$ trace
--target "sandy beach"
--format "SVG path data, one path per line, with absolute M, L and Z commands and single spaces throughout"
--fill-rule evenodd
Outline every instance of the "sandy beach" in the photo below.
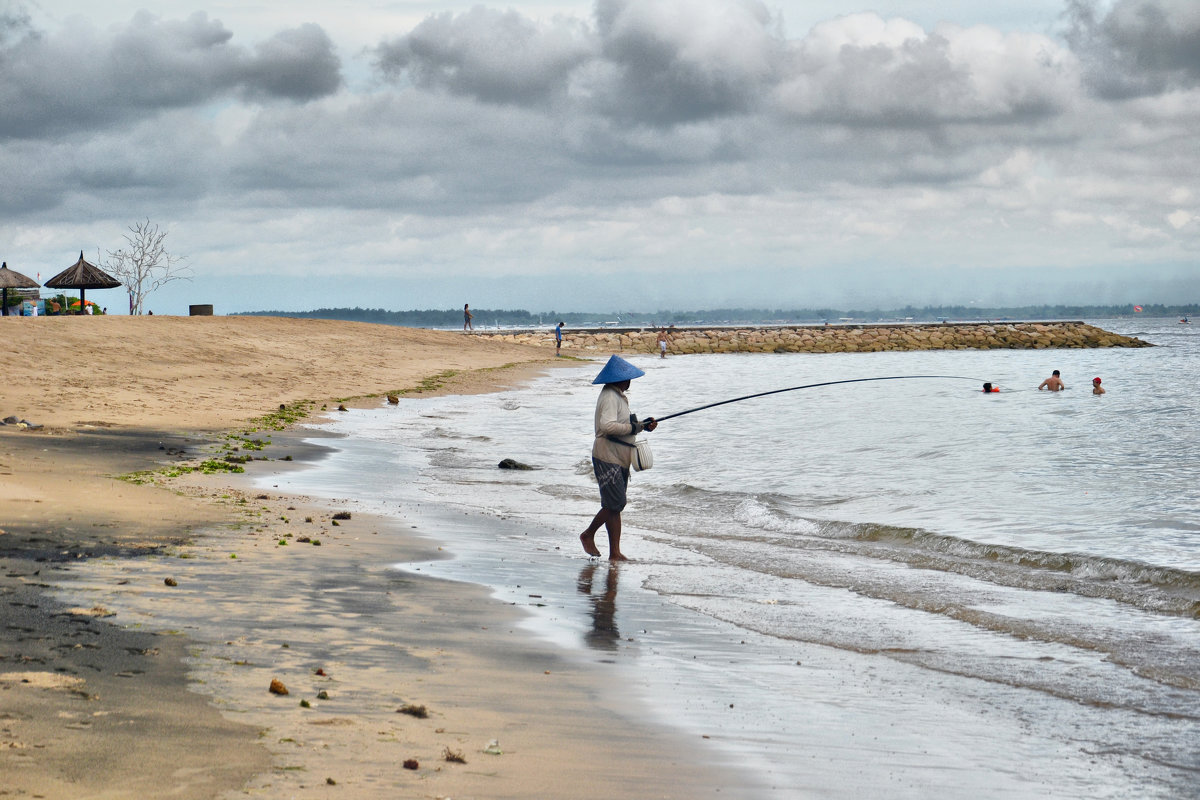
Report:
M 338 522 L 336 507 L 289 495 L 251 490 L 245 475 L 194 471 L 167 478 L 165 468 L 198 465 L 219 452 L 241 452 L 248 475 L 291 469 L 321 454 L 288 430 L 265 430 L 263 417 L 285 423 L 291 410 L 384 405 L 390 393 L 409 403 L 427 392 L 475 393 L 514 384 L 555 364 L 547 349 L 481 340 L 456 333 L 315 320 L 159 316 L 5 319 L 0 414 L 32 425 L 0 425 L 0 585 L 5 619 L 0 644 L 0 794 L 43 798 L 226 797 L 736 797 L 692 743 L 639 720 L 639 713 L 594 671 L 514 629 L 519 610 L 490 598 L 481 587 L 398 574 L 387 563 L 438 556 L 437 532 L 359 515 Z M 268 691 L 274 679 L 287 687 L 287 695 Z M 141 482 L 116 478 L 150 471 Z

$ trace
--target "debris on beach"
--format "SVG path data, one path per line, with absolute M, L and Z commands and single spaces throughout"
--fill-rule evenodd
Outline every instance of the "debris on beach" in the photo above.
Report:
M 407 704 L 398 709 L 397 708 L 397 713 L 403 713 L 418 718 L 423 719 L 428 717 L 428 713 L 426 707 L 422 705 Z
M 399 404 L 399 397 L 394 394 L 387 394 L 387 401 L 391 404 Z
M 492 739 L 483 750 L 484 753 L 494 755 L 499 755 L 503 754 L 497 739 Z
M 349 411 L 348 410 L 344 404 L 339 404 L 338 409 L 336 410 L 343 412 Z
M 68 609 L 68 613 L 80 616 L 89 616 L 101 618 L 115 616 L 115 613 L 100 605 L 96 605 L 89 609 L 79 607 Z
M 178 585 L 177 580 L 171 577 L 164 578 L 164 584 L 169 587 L 174 587 Z
M 20 429 L 36 430 L 45 427 L 41 424 L 35 424 L 27 421 L 16 416 L 9 416 L 0 420 L 0 425 L 14 426 Z
M 411 770 L 415 770 L 419 769 L 419 762 L 415 759 L 406 759 L 403 763 L 403 768 Z
M 317 695 L 317 699 L 322 700 L 329 700 L 329 695 L 326 690 L 320 690 Z
M 537 468 L 523 463 L 510 458 L 505 458 L 498 463 L 498 468 L 502 469 L 517 470 L 533 470 Z
M 285 685 L 280 680 L 272 678 L 269 687 L 270 692 L 277 695 L 288 695 L 289 693 Z
M 326 676 L 327 674 L 323 668 L 317 668 L 314 672 L 315 675 L 322 676 Z
M 352 517 L 351 512 L 345 511 L 341 511 L 335 513 L 332 518 L 335 520 L 350 520 Z
M 447 745 L 443 752 L 443 757 L 446 762 L 455 763 L 466 764 L 467 762 L 462 752 L 460 751 L 453 751 Z

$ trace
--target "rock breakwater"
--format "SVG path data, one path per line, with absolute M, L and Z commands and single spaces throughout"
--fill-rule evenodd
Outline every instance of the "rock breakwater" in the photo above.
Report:
M 964 349 L 1042 349 L 1065 348 L 1140 347 L 1154 346 L 1138 338 L 1123 336 L 1080 321 L 1054 322 L 830 325 L 826 326 L 694 327 L 668 329 L 670 354 L 757 352 L 789 353 L 793 352 L 824 353 Z M 658 353 L 656 328 L 639 329 L 605 329 L 565 330 L 563 351 L 583 355 L 597 352 Z M 490 332 L 480 331 L 473 334 L 484 338 L 554 347 L 553 329 Z

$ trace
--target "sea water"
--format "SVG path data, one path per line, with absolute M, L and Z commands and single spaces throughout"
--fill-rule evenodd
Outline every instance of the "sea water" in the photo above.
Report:
M 647 372 L 628 392 L 635 413 L 661 416 L 746 394 L 833 380 L 908 375 L 963 376 L 853 383 L 787 392 L 676 417 L 649 434 L 656 466 L 631 478 L 622 550 L 635 561 L 614 567 L 585 556 L 576 537 L 599 507 L 589 459 L 598 362 L 556 370 L 515 391 L 420 400 L 336 415 L 325 426 L 347 436 L 314 468 L 270 480 L 288 491 L 354 500 L 367 510 L 415 519 L 453 558 L 398 568 L 489 585 L 499 598 L 528 608 L 528 629 L 612 670 L 647 712 L 697 737 L 697 757 L 728 763 L 739 787 L 761 797 L 1200 797 L 1200 458 L 1196 386 L 1200 333 L 1171 319 L 1097 321 L 1097 325 L 1156 343 L 1144 349 L 949 351 L 853 354 L 740 354 L 629 358 Z M 1054 394 L 1035 387 L 1058 368 L 1068 389 Z M 527 471 L 499 470 L 504 457 L 536 467 Z M 983 380 L 1000 386 L 1000 393 L 982 393 Z M 1091 394 L 1096 375 L 1108 393 Z

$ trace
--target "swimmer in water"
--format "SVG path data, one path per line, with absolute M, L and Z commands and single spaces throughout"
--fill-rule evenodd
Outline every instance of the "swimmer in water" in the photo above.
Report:
M 1093 379 L 1093 388 L 1092 393 L 1095 395 L 1101 395 L 1107 392 L 1101 385 L 1101 378 L 1097 377 Z
M 985 393 L 991 393 L 1000 391 L 998 387 L 994 387 L 991 382 L 984 382 L 982 391 Z
M 1039 390 L 1046 389 L 1053 392 L 1061 391 L 1066 388 L 1060 377 L 1060 371 L 1056 369 L 1053 371 L 1052 375 L 1041 383 L 1038 388 Z

